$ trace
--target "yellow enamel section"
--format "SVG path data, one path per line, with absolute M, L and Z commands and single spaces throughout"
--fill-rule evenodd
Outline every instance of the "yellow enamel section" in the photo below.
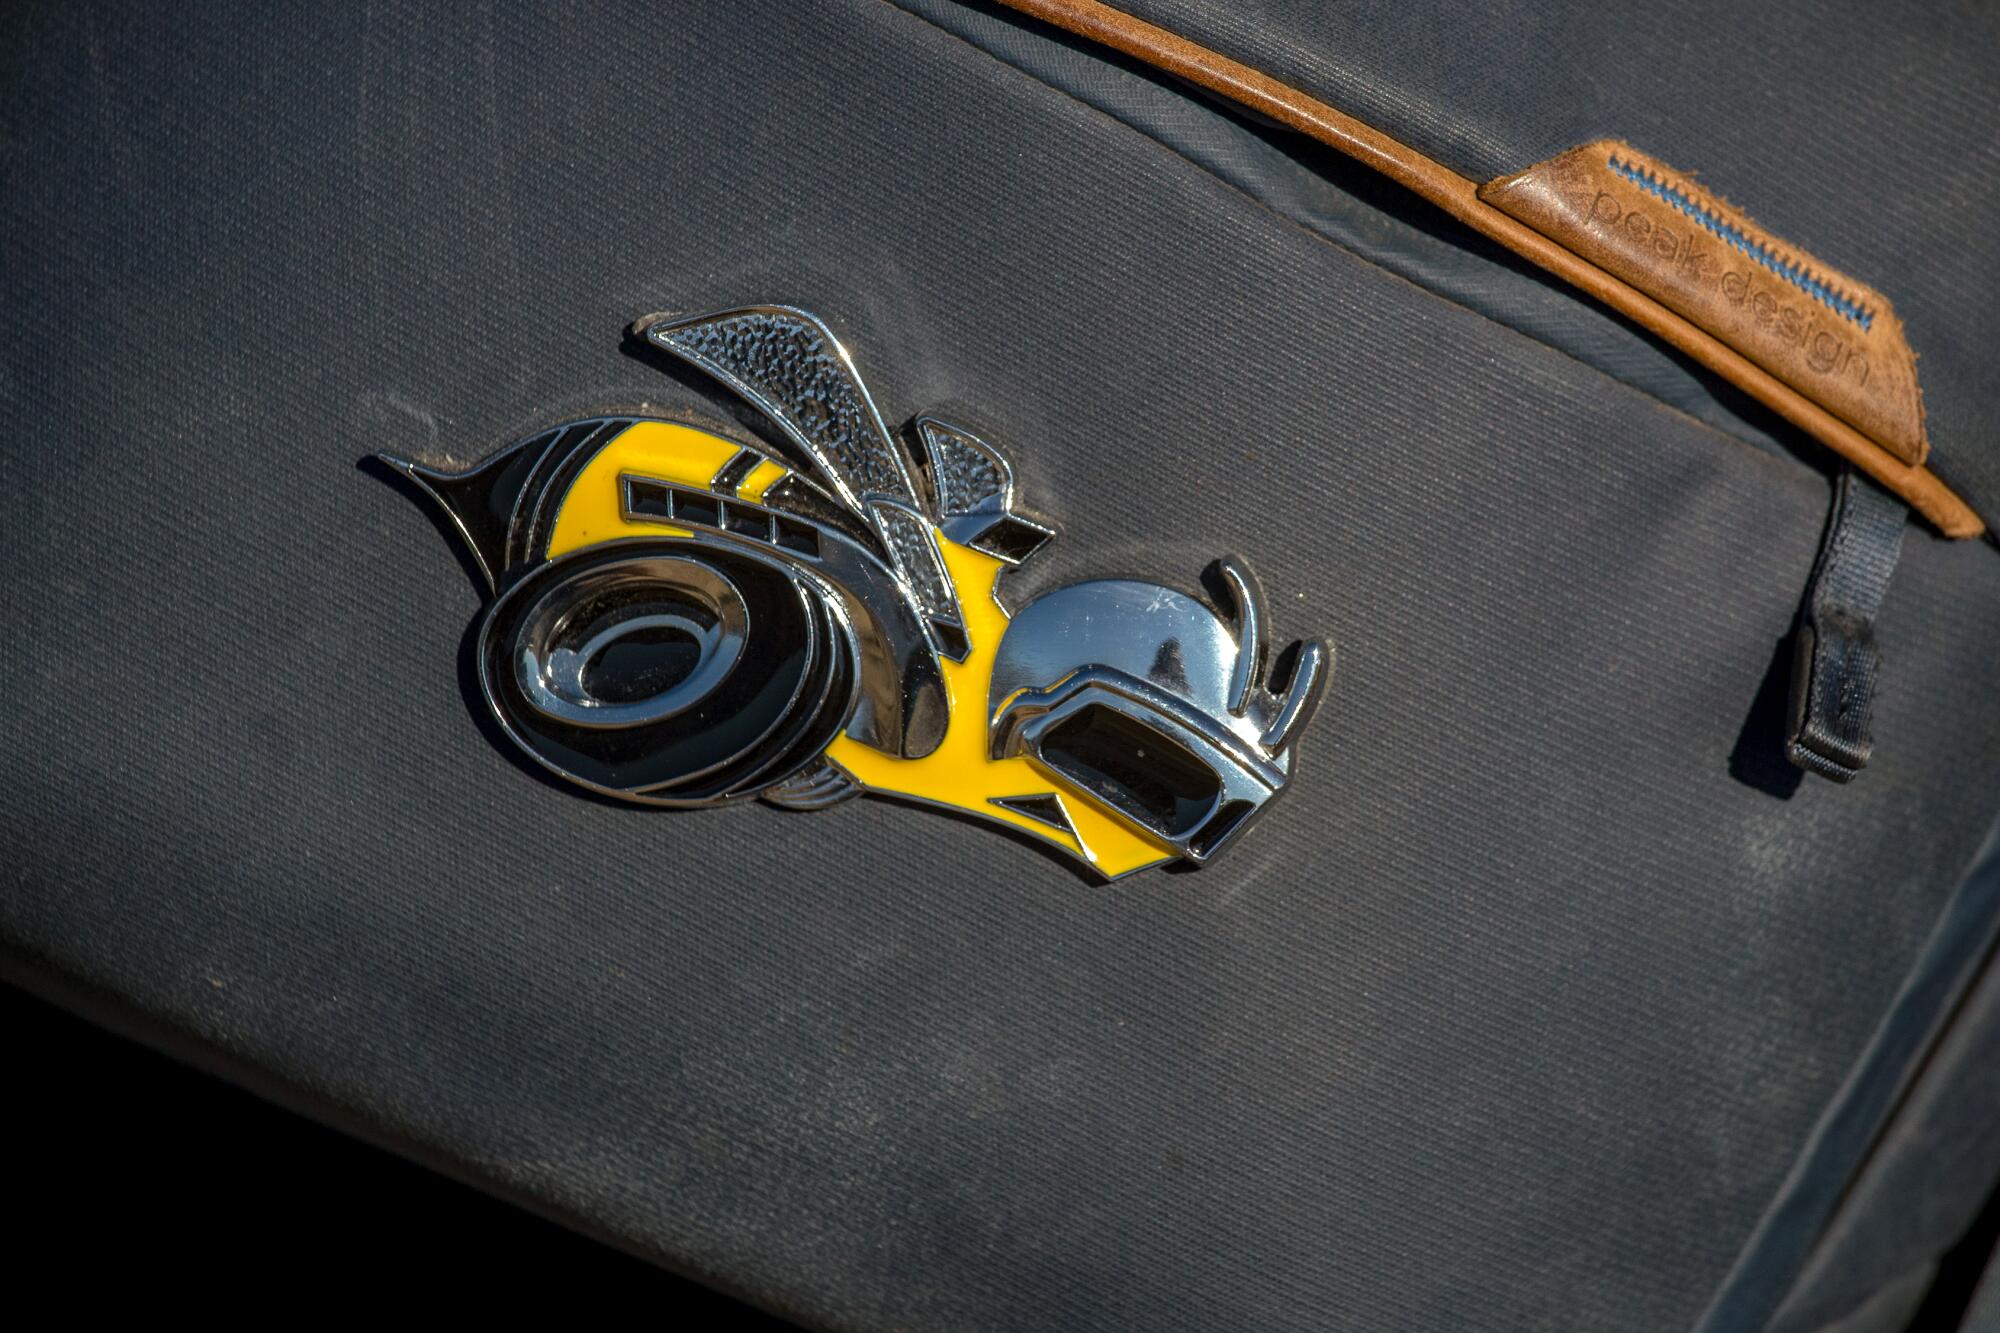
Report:
M 623 511 L 620 476 L 628 472 L 654 479 L 706 489 L 719 469 L 737 455 L 741 446 L 688 425 L 658 421 L 638 421 L 608 442 L 576 477 L 562 503 L 548 547 L 549 558 L 615 538 L 664 534 L 690 537 L 689 530 L 663 522 L 628 518 Z
M 754 503 L 761 502 L 766 491 L 780 479 L 788 474 L 788 469 L 768 459 L 761 462 L 739 483 L 736 494 L 739 498 Z
M 1004 562 L 938 535 L 939 548 L 958 595 L 972 647 L 965 663 L 940 658 L 950 705 L 946 736 L 933 754 L 914 760 L 891 756 L 842 734 L 825 753 L 872 791 L 948 806 L 1015 828 L 1076 854 L 1110 879 L 1173 859 L 1176 854 L 1073 790 L 1062 788 L 1020 756 L 995 760 L 988 755 L 988 697 L 994 658 L 1009 621 L 993 592 Z M 605 541 L 649 535 L 692 536 L 687 529 L 663 522 L 628 517 L 623 510 L 621 476 L 631 475 L 708 489 L 716 473 L 740 451 L 737 444 L 678 422 L 636 422 L 605 445 L 575 478 L 560 507 L 547 552 L 550 559 Z M 1076 831 L 1077 837 L 990 802 L 993 797 L 1058 795 Z M 737 497 L 755 503 L 790 470 L 767 459 L 751 471 L 737 489 Z
M 995 582 L 1006 567 L 1002 561 L 941 537 L 938 545 L 958 594 L 972 649 L 963 664 L 940 658 L 950 704 L 946 735 L 934 753 L 917 760 L 888 755 L 843 734 L 825 753 L 870 789 L 953 807 L 1021 830 L 1078 854 L 1105 876 L 1113 878 L 1172 859 L 1175 853 L 1071 790 L 1060 790 L 1023 757 L 990 758 L 987 705 L 994 659 L 1009 619 L 994 595 Z M 1058 794 L 1081 840 L 1017 812 L 991 804 L 991 798 Z

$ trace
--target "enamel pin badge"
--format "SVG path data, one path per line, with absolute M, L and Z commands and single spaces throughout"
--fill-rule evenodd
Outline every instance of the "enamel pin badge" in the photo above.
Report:
M 483 698 L 507 736 L 537 763 L 586 789 L 638 803 L 687 808 L 754 799 L 810 811 L 868 792 L 977 814 L 1056 847 L 1110 879 L 1176 859 L 1201 864 L 1234 843 L 1293 778 L 1295 746 L 1332 668 L 1329 649 L 1309 639 L 1270 653 L 1260 585 L 1242 559 L 1218 559 L 1203 576 L 1205 597 L 1142 581 L 1100 580 L 1059 587 L 1012 613 L 996 594 L 997 580 L 1056 536 L 1054 528 L 1016 507 L 1013 470 L 994 446 L 943 420 L 918 416 L 901 438 L 889 430 L 844 349 L 820 319 L 797 309 L 761 306 L 690 318 L 655 316 L 636 325 L 637 336 L 716 378 L 766 416 L 786 448 L 781 455 L 674 420 L 621 416 L 572 421 L 523 440 L 460 472 L 382 455 L 442 507 L 489 586 L 474 647 Z

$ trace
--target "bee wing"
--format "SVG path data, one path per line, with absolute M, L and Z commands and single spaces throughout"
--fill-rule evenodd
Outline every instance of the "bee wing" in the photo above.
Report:
M 764 413 L 814 466 L 841 504 L 865 519 L 879 536 L 902 584 L 902 594 L 921 614 L 933 649 L 959 661 L 969 652 L 961 609 L 936 545 L 931 515 L 902 450 L 894 440 L 847 353 L 833 333 L 814 315 L 785 306 L 756 306 L 686 318 L 655 316 L 639 322 L 636 329 L 646 340 L 713 375 Z
M 1018 566 L 1056 534 L 1052 525 L 1015 509 L 1013 470 L 999 451 L 965 429 L 925 415 L 915 425 L 925 450 L 941 528 L 950 539 Z
M 823 323 L 810 313 L 782 306 L 756 306 L 690 317 L 651 316 L 636 325 L 641 337 L 717 378 L 766 415 L 813 465 L 840 501 L 857 514 L 865 514 L 868 499 L 883 498 L 922 507 L 902 451 L 895 443 L 845 349 Z

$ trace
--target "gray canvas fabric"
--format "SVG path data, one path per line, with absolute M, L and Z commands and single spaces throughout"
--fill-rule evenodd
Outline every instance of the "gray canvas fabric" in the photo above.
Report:
M 0 456 L 7 766 L 0 941 L 9 971 L 111 996 L 149 1030 L 304 1106 L 817 1326 L 958 1328 L 1689 1327 L 1726 1276 L 1898 991 L 1994 820 L 2000 705 L 1985 679 L 2000 639 L 1996 552 L 1912 529 L 1883 616 L 1875 762 L 1853 787 L 1781 784 L 1754 710 L 1814 560 L 1827 481 L 1328 242 L 1144 136 L 895 7 L 738 4 L 576 11 L 14 9 L 8 49 L 33 53 L 0 88 L 5 398 L 17 432 Z M 842 334 L 891 418 L 957 408 L 1010 450 L 1028 503 L 1065 534 L 1018 577 L 1014 597 L 1094 574 L 1182 579 L 1231 549 L 1260 569 L 1282 633 L 1323 633 L 1340 659 L 1287 802 L 1214 867 L 1100 886 L 987 829 L 876 800 L 806 817 L 756 807 L 683 815 L 593 803 L 533 778 L 484 734 L 459 673 L 475 592 L 425 516 L 356 461 L 378 448 L 466 460 L 565 416 L 641 407 L 742 429 L 722 397 L 623 354 L 619 333 L 637 313 L 768 299 L 820 310 Z
M 902 6 L 1159 141 L 1294 222 L 1425 288 L 1536 338 L 1709 424 L 1773 452 L 1795 452 L 1823 468 L 1830 455 L 1744 394 L 1631 324 L 1373 171 L 1296 133 L 1263 123 L 1218 99 L 1192 95 L 1188 86 L 1133 60 L 996 5 L 967 5 L 958 0 L 897 0 Z
M 2000 830 L 1997 825 L 1974 869 L 1943 909 L 1922 954 L 1835 1098 L 1704 1316 L 1703 1329 L 1766 1328 L 1798 1333 L 1829 1327 L 1903 1327 L 1903 1305 L 1916 1302 L 1927 1321 L 1910 1325 L 1915 1330 L 1950 1327 L 1955 1261 L 1940 1261 L 1959 1246 L 1978 1244 L 1976 1218 L 2000 1193 L 2000 1137 L 1992 1056 L 2000 1008 L 1994 961 L 2000 938 Z
M 1810 1333 L 1909 1273 L 1928 1269 L 1974 1226 L 1980 1210 L 2000 1196 L 2000 1064 L 2000 972 L 1994 968 L 1995 916 L 1989 900 L 2000 894 L 2000 838 L 1996 838 L 1941 924 L 1932 949 L 1956 947 L 1969 956 L 1936 974 L 1975 969 L 1973 983 L 1946 987 L 1929 1004 L 1949 1003 L 1951 1010 L 1916 1073 L 1899 1092 L 1902 1103 L 1843 1192 L 1838 1212 L 1815 1240 L 1812 1253 L 1771 1324 L 1775 1333 Z M 1953 918 L 1964 916 L 1983 922 L 1983 929 Z M 1922 994 L 1914 987 L 1902 998 L 1905 1004 Z M 1969 1320 L 1967 1329 L 1982 1330 L 1990 1324 Z
M 1893 301 L 1918 358 L 1936 470 L 1993 524 L 2000 519 L 2000 378 L 1991 373 L 1991 349 L 2000 343 L 2000 236 L 1983 223 L 2000 205 L 2000 10 L 1990 5 L 1789 1 L 1744 5 L 1724 0 L 1468 6 L 1437 0 L 1328 5 L 1303 0 L 1121 0 L 1120 7 L 1298 86 L 1481 181 L 1523 168 L 1578 144 L 1611 135 L 1698 177 L 1787 241 L 1874 286 Z

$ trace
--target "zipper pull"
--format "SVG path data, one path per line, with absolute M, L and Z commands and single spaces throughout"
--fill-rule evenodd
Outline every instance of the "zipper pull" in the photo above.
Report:
M 1909 511 L 1907 505 L 1849 465 L 1842 465 L 1822 545 L 1801 607 L 1791 688 L 1787 756 L 1795 766 L 1837 782 L 1850 782 L 1868 763 L 1872 745 L 1870 730 L 1873 696 L 1880 664 L 1873 626 L 1899 558 Z

